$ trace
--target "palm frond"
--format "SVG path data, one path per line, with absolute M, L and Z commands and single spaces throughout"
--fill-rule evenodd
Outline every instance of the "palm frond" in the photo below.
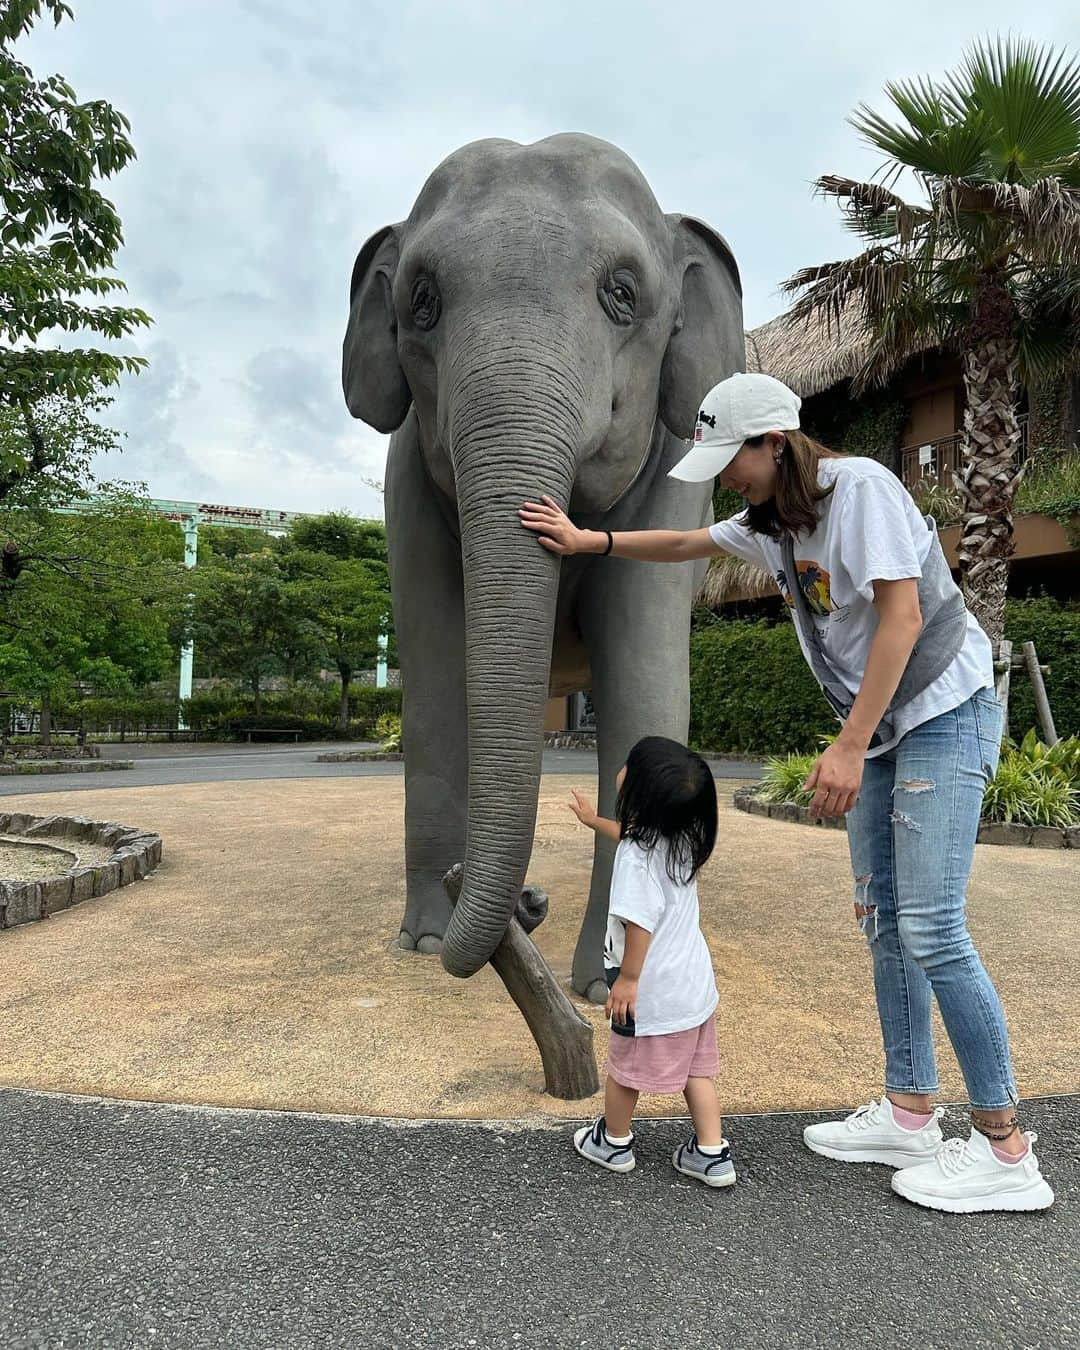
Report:
M 911 205 L 882 184 L 862 182 L 837 175 L 826 175 L 817 180 L 815 186 L 818 195 L 834 197 L 842 201 L 849 224 L 861 233 L 869 233 L 876 238 L 895 237 L 903 244 L 910 243 L 918 229 L 930 219 L 930 212 L 922 207 Z
M 1047 265 L 1062 263 L 1080 267 L 1080 188 L 1067 187 L 1056 177 L 1043 178 L 1030 185 L 1004 182 L 974 183 L 946 176 L 935 187 L 935 202 L 941 212 L 959 226 L 962 216 L 981 215 L 1013 227 L 1018 237 L 1017 241 L 1032 260 Z
M 991 130 L 986 118 L 977 108 L 958 118 L 928 80 L 889 84 L 886 92 L 906 121 L 907 126 L 895 124 L 863 103 L 848 120 L 865 140 L 895 161 L 926 179 L 945 174 L 964 178 L 976 174 L 984 160 Z
M 967 54 L 961 67 L 945 79 L 954 103 L 985 112 L 993 131 L 986 148 L 992 177 L 1008 182 L 1034 181 L 1045 174 L 1050 163 L 1075 153 L 1080 145 L 1080 65 L 1075 58 L 1028 40 L 999 39 L 976 44 Z

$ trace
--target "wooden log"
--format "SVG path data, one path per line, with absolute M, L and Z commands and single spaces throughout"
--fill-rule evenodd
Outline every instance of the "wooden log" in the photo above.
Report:
M 1003 736 L 1007 736 L 1009 729 L 1009 697 L 1012 663 L 1012 642 L 1003 638 L 996 646 L 994 653 L 994 665 L 996 673 L 995 685 L 997 696 L 1003 712 Z
M 576 1010 L 528 935 L 546 916 L 548 903 L 546 894 L 537 888 L 525 887 L 505 933 L 490 961 L 525 1019 L 539 1051 L 545 1075 L 545 1092 L 569 1102 L 593 1095 L 600 1087 L 593 1049 L 593 1025 Z M 465 867 L 458 863 L 444 876 L 443 883 L 452 905 L 456 903 L 461 893 Z
M 1042 673 L 1037 657 L 1034 641 L 1028 641 L 1023 644 L 1023 652 L 1027 670 L 1033 689 L 1037 713 L 1044 735 L 1045 742 L 1049 746 L 1055 745 L 1058 739 Z

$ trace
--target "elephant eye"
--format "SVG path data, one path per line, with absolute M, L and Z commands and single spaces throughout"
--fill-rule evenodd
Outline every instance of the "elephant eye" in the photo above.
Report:
M 410 307 L 413 319 L 417 327 L 423 331 L 428 331 L 434 327 L 438 320 L 441 312 L 441 297 L 433 279 L 425 275 L 417 276 L 413 284 L 410 296 Z
M 638 300 L 638 288 L 636 279 L 632 273 L 625 269 L 619 269 L 605 277 L 598 288 L 598 297 L 602 306 L 610 319 L 619 326 L 629 326 L 633 321 Z

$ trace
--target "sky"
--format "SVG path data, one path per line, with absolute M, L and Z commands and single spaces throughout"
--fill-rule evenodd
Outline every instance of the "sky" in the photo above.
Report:
M 71 0 L 76 21 L 39 25 L 17 50 L 39 76 L 60 71 L 82 99 L 105 98 L 129 118 L 138 159 L 103 187 L 120 211 L 126 239 L 115 269 L 155 324 L 124 347 L 148 357 L 149 369 L 122 382 L 110 418 L 124 434 L 123 451 L 98 463 L 99 476 L 144 481 L 153 497 L 302 511 L 344 510 L 379 517 L 387 438 L 348 416 L 340 389 L 340 354 L 353 258 L 364 240 L 382 225 L 404 219 L 427 176 L 448 153 L 473 140 L 494 136 L 528 143 L 562 131 L 588 132 L 617 144 L 641 166 L 663 208 L 703 218 L 725 235 L 741 267 L 747 328 L 783 310 L 780 282 L 801 267 L 855 252 L 835 203 L 813 198 L 810 185 L 823 172 L 869 178 L 880 162 L 845 120 L 862 101 L 884 111 L 888 81 L 947 72 L 977 36 L 1012 32 L 1075 50 L 1080 34 L 1074 0 L 1032 0 L 1020 9 L 1010 0 L 913 0 L 895 7 L 836 0 L 763 0 L 738 6 L 705 0 L 403 0 L 395 4 L 315 0 Z

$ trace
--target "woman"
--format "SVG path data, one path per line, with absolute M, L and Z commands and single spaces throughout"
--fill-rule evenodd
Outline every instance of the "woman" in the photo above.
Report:
M 709 392 L 698 417 L 694 446 L 671 475 L 685 481 L 718 480 L 746 500 L 746 512 L 702 530 L 614 533 L 578 529 L 551 498 L 522 506 L 520 520 L 555 554 L 592 552 L 651 562 L 683 562 L 728 552 L 771 572 L 791 607 L 803 654 L 843 724 L 837 738 L 820 756 L 808 780 L 812 813 L 847 817 L 857 916 L 869 940 L 885 1054 L 885 1093 L 841 1121 L 807 1126 L 803 1138 L 812 1151 L 841 1161 L 878 1162 L 894 1167 L 893 1190 L 924 1206 L 956 1212 L 1047 1208 L 1055 1197 L 1015 1116 L 1017 1099 L 1002 1005 L 966 930 L 965 899 L 985 787 L 996 771 L 1002 730 L 989 641 L 965 606 L 943 558 L 937 534 L 895 476 L 872 459 L 835 455 L 799 431 L 800 398 L 771 376 L 739 374 Z M 971 1137 L 944 1142 L 930 1098 L 938 1088 L 931 1029 L 931 992 L 936 998 L 972 1102 Z

